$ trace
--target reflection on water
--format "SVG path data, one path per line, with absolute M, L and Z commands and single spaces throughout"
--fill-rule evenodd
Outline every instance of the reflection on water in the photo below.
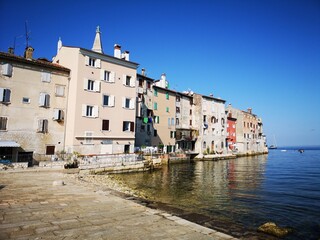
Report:
M 290 235 L 287 239 L 317 239 L 320 235 L 320 209 L 320 177 L 319 173 L 320 159 L 320 151 L 310 155 L 306 154 L 302 156 L 291 152 L 285 153 L 275 151 L 267 155 L 254 156 L 222 161 L 204 161 L 187 164 L 171 165 L 158 171 L 143 173 L 117 175 L 113 176 L 131 188 L 137 190 L 150 199 L 167 205 L 181 209 L 189 213 L 195 213 L 206 217 L 206 223 L 204 224 L 232 234 L 238 237 L 242 237 L 255 235 L 258 226 L 268 221 L 273 221 L 282 226 L 290 226 L 296 229 L 295 233 Z M 301 167 L 301 157 L 305 160 Z

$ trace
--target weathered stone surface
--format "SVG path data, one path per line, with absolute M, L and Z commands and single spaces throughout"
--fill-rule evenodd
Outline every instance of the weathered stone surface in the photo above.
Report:
M 258 228 L 258 231 L 262 232 L 278 237 L 284 237 L 290 233 L 291 231 L 292 233 L 292 229 L 288 228 L 282 227 L 277 226 L 274 222 L 268 222 L 262 225 Z
M 231 237 L 206 228 L 159 210 L 150 209 L 137 203 L 132 199 L 125 199 L 115 195 L 112 191 L 104 186 L 78 181 L 69 174 L 65 175 L 58 171 L 35 171 L 26 170 L 18 172 L 0 172 L 1 184 L 5 186 L 0 191 L 0 239 L 64 239 L 159 239 L 163 240 L 168 239 L 233 239 Z M 56 186 L 52 183 L 58 179 L 62 179 L 63 187 Z

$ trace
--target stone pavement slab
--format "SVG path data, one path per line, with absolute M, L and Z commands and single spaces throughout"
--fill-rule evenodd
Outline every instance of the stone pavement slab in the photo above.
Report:
M 19 172 L 0 172 L 0 239 L 118 239 L 200 239 L 212 239 L 223 240 L 235 238 L 204 227 L 159 210 L 151 209 L 132 201 L 113 195 L 111 191 L 98 190 L 96 186 L 88 184 L 80 184 L 70 178 L 65 178 L 63 173 L 56 171 L 23 171 Z M 64 184 L 58 184 L 54 181 L 64 181 Z

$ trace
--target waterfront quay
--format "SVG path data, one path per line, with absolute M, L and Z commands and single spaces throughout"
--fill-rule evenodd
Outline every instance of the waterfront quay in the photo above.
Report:
M 88 183 L 82 183 L 67 175 L 60 170 L 40 170 L 29 169 L 25 170 L 0 171 L 0 239 L 121 239 L 215 239 L 219 240 L 236 239 L 230 236 L 202 226 L 172 215 L 163 211 L 149 208 L 134 201 L 129 197 L 121 197 L 112 190 Z

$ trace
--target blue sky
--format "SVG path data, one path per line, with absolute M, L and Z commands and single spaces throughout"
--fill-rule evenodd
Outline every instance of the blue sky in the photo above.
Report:
M 201 94 L 208 95 L 212 92 L 215 97 L 220 97 L 240 109 L 253 108 L 253 112 L 263 118 L 264 132 L 268 135 L 270 144 L 275 134 L 278 145 L 320 145 L 320 0 L 258 0 L 184 1 L 144 1 L 140 0 L 130 1 L 35 1 L 0 0 L 0 13 L 1 28 L 0 51 L 6 51 L 13 43 L 16 36 L 16 54 L 22 55 L 25 45 L 25 21 L 27 21 L 30 34 L 30 43 L 35 49 L 34 57 L 45 57 L 50 59 L 55 55 L 57 41 L 60 36 L 64 45 L 81 47 L 92 49 L 96 26 L 101 25 L 103 49 L 106 54 L 113 55 L 113 46 L 116 42 L 121 45 L 123 50 L 130 50 L 130 60 L 140 64 L 139 73 L 142 67 L 146 69 L 148 76 L 158 79 L 165 72 L 172 88 L 178 91 L 190 89 Z

